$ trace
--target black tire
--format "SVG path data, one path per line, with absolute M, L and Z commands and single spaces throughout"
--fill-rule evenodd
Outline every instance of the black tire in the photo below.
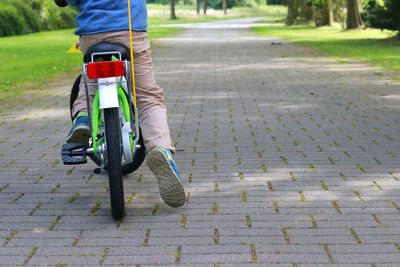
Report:
M 70 97 L 70 103 L 69 101 L 70 107 L 70 112 L 71 120 L 73 120 L 73 115 L 72 113 L 73 105 L 78 96 L 80 83 L 82 74 L 81 76 L 81 73 L 75 80 L 73 86 L 71 90 Z
M 122 167 L 122 175 L 126 175 L 132 173 L 138 169 L 142 164 L 144 161 L 146 154 L 145 155 L 146 148 L 145 148 L 141 132 L 140 130 L 140 136 L 138 142 L 138 143 L 141 147 L 140 149 L 136 149 L 134 154 L 133 157 L 133 162 L 128 164 L 124 164 Z M 71 120 L 73 120 L 72 113 L 73 104 L 77 98 L 79 90 L 79 87 L 81 79 L 81 75 L 80 75 L 75 79 L 70 95 L 70 110 Z M 102 161 L 100 157 L 99 156 L 89 155 L 89 156 L 93 161 L 93 162 L 99 166 L 101 165 Z
M 122 165 L 122 175 L 124 176 L 134 172 L 141 166 L 146 156 L 145 150 L 146 151 L 140 129 L 139 128 L 140 133 L 140 137 L 139 138 L 138 143 L 140 146 L 140 148 L 135 150 L 135 152 L 133 155 L 133 162 L 129 163 L 126 163 Z M 93 161 L 96 165 L 101 166 L 102 162 L 102 159 L 98 156 L 93 155 L 89 155 L 89 156 Z M 104 170 L 108 170 L 108 166 L 104 166 Z
M 125 207 L 124 198 L 123 183 L 121 162 L 122 158 L 121 143 L 121 125 L 120 121 L 118 108 L 110 108 L 104 110 L 105 133 L 106 139 L 107 161 L 110 190 L 111 205 L 112 213 L 113 218 L 118 219 L 122 219 L 125 215 Z

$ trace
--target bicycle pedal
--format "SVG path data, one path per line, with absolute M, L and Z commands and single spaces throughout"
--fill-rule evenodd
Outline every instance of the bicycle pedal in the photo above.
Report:
M 67 143 L 62 146 L 61 157 L 62 155 L 62 160 L 64 165 L 74 165 L 83 164 L 87 163 L 87 157 L 86 159 L 87 153 L 87 146 L 86 144 L 78 143 Z

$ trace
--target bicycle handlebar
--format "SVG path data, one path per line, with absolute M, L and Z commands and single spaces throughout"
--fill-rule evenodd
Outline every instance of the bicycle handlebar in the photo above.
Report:
M 69 4 L 64 0 L 54 0 L 55 4 L 60 7 L 65 7 Z

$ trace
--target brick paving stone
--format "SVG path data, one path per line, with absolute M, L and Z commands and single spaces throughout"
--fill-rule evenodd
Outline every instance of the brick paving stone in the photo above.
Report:
M 135 255 L 131 256 L 127 255 L 121 256 L 107 256 L 103 264 L 120 265 L 129 265 L 133 266 L 139 264 L 152 264 L 157 265 L 170 264 L 174 264 L 175 262 L 175 255 L 160 254 L 158 255 Z
M 75 247 L 71 246 L 71 242 L 70 246 L 58 247 L 44 247 L 39 249 L 35 255 L 40 256 L 70 256 L 89 255 L 100 255 L 103 253 L 104 249 L 101 247 Z
M 9 256 L 3 256 L 2 254 L 1 258 L 1 262 L 0 265 L 9 266 L 14 266 L 23 264 L 25 257 L 26 256 L 13 256 L 15 255 Z
M 215 254 L 213 253 L 209 253 L 206 255 L 197 255 L 195 254 L 183 255 L 181 260 L 189 265 L 193 263 L 202 263 L 207 264 L 209 265 L 218 262 L 229 263 L 244 262 L 242 263 L 251 262 L 250 256 L 248 253 L 244 254 L 236 253 L 232 254 L 228 253 Z
M 143 238 L 125 238 L 119 237 L 117 238 L 80 238 L 79 241 L 78 245 L 81 246 L 89 246 L 94 247 L 99 246 L 106 247 L 111 246 L 109 247 L 116 246 L 136 246 L 140 245 L 143 240 Z
M 354 244 L 355 242 L 354 238 L 353 238 L 350 234 L 346 236 L 340 236 L 331 235 L 333 236 L 326 235 L 322 236 L 316 235 L 318 236 L 309 236 L 311 235 L 303 236 L 290 236 L 290 243 L 293 244 L 306 244 L 304 245 L 311 244 Z
M 0 255 L 3 256 L 24 256 L 29 254 L 32 249 L 26 246 L 24 247 L 4 247 L 0 248 Z
M 222 263 L 217 266 L 228 266 L 241 267 L 260 266 L 264 266 L 267 264 L 265 263 L 242 263 L 234 264 L 230 263 L 226 264 Z M 291 263 L 268 263 L 268 266 L 275 267 L 289 267 L 294 265 Z
M 53 239 L 47 239 L 43 238 L 37 239 L 23 239 L 18 238 L 11 240 L 8 244 L 8 246 L 30 246 L 35 247 L 33 246 L 44 247 L 63 247 L 71 245 L 73 243 L 73 239 L 72 238 L 66 239 L 59 239 L 61 238 Z
M 170 246 L 150 246 L 146 245 L 146 246 L 143 245 L 139 247 L 131 247 L 133 246 L 125 247 L 111 247 L 109 251 L 108 250 L 108 255 L 118 256 L 119 255 L 128 255 L 132 254 L 137 255 L 166 255 L 170 254 L 171 255 L 175 255 L 176 249 L 176 247 Z
M 246 244 L 237 245 L 235 244 L 223 245 L 219 244 L 217 245 L 214 244 L 210 245 L 187 245 L 182 247 L 182 253 L 186 255 L 193 254 L 198 255 L 202 255 L 207 256 L 208 254 L 225 253 L 231 254 L 235 253 L 244 254 L 249 252 L 249 246 Z
M 68 104 L 69 93 L 74 77 L 66 74 L 48 82 L 45 89 L 24 95 L 3 105 L 0 112 L 0 266 L 24 265 L 113 266 L 119 264 L 149 266 L 349 266 L 398 266 L 400 262 L 400 180 L 399 156 L 400 111 L 398 107 L 399 82 L 392 79 L 396 74 L 358 62 L 326 58 L 313 50 L 287 43 L 274 37 L 254 37 L 248 28 L 259 19 L 240 19 L 226 21 L 187 25 L 181 35 L 158 41 L 153 53 L 156 80 L 165 90 L 171 133 L 178 150 L 175 157 L 185 182 L 188 203 L 180 209 L 167 208 L 159 196 L 157 181 L 145 164 L 124 180 L 127 216 L 121 223 L 111 219 L 107 174 L 93 174 L 94 165 L 63 166 L 60 157 L 60 148 L 70 127 Z
M 328 245 L 329 249 L 332 253 L 345 254 L 358 254 L 367 253 L 365 254 L 372 253 L 394 253 L 398 252 L 395 245 L 391 244 L 372 244 L 368 244 L 346 245 L 340 244 L 342 245 Z
M 400 256 L 398 252 L 396 253 L 384 253 L 378 254 L 374 253 L 366 254 L 345 254 L 339 255 L 334 257 L 335 262 L 340 263 L 371 263 L 378 262 L 376 263 L 383 262 L 397 264 L 397 266 L 400 261 Z
M 292 263 L 294 262 L 299 263 L 324 263 L 328 264 L 329 263 L 329 259 L 326 254 L 319 254 L 257 254 L 257 261 L 267 263 L 276 263 L 274 262 L 285 263 L 283 262 Z
M 30 259 L 29 263 L 35 265 L 53 265 L 53 266 L 66 264 L 68 263 L 72 265 L 78 265 L 82 266 L 87 265 L 99 265 L 100 263 L 100 257 L 96 256 L 90 256 L 74 255 L 74 257 L 68 256 L 62 256 L 59 255 L 55 256 L 34 256 Z
M 360 264 L 358 263 L 354 264 L 350 263 L 346 263 L 344 264 L 329 264 L 329 266 L 338 267 L 369 267 L 372 265 L 370 264 Z M 320 267 L 327 266 L 327 264 L 312 264 L 306 263 L 308 264 L 298 264 L 298 266 L 304 267 L 308 266 L 313 267 Z M 393 263 L 392 265 L 388 265 L 390 266 L 394 266 Z M 378 265 L 381 266 L 383 265 Z

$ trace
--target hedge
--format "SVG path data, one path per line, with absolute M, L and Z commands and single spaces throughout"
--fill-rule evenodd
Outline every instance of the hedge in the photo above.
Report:
M 60 8 L 56 6 L 52 0 L 1 0 L 0 5 L 0 36 L 8 36 L 31 33 L 46 30 L 50 30 L 75 27 L 75 17 L 77 13 L 77 10 L 70 8 Z

